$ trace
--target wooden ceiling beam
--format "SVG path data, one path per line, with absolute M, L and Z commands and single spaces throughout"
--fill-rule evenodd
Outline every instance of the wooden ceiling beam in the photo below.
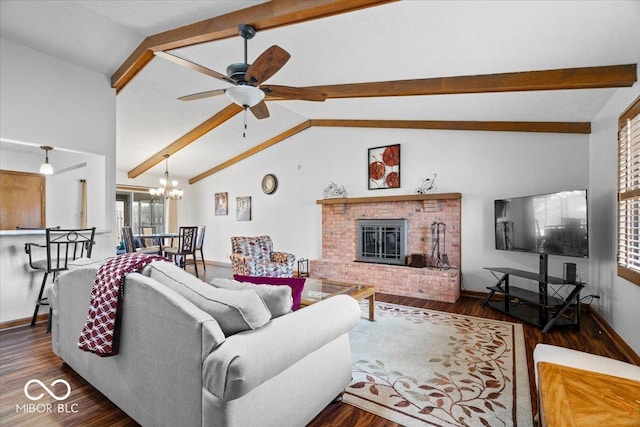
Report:
M 250 25 L 259 31 L 350 12 L 361 9 L 393 2 L 398 0 L 308 0 L 302 1 L 280 0 L 273 0 L 254 6 L 150 36 L 142 42 L 111 77 L 112 87 L 116 89 L 116 93 L 123 89 L 153 58 L 153 52 L 159 50 L 164 51 L 227 38 L 238 35 L 237 25 L 242 23 Z
M 317 86 L 304 87 L 304 89 L 318 90 L 327 94 L 327 98 L 345 98 L 457 94 L 503 92 L 554 90 L 587 89 L 623 87 L 630 87 L 637 81 L 636 64 L 620 65 L 521 72 L 467 76 L 459 76 L 404 80 Z
M 128 172 L 128 178 L 135 178 L 164 160 L 165 154 L 172 155 L 190 144 L 225 122 L 243 110 L 243 108 L 235 104 L 231 104 L 226 107 L 185 134 L 161 150 L 150 157 Z
M 332 127 L 388 128 L 419 129 L 454 130 L 479 131 L 497 131 L 530 132 L 564 133 L 587 134 L 591 134 L 591 124 L 588 122 L 540 122 L 518 121 L 452 121 L 410 120 L 350 120 L 328 119 L 311 119 L 311 126 Z
M 479 121 L 431 121 L 409 120 L 347 120 L 325 119 L 312 119 L 304 122 L 240 154 L 194 177 L 189 179 L 189 184 L 193 184 L 276 144 L 311 127 L 346 127 L 391 128 L 454 130 L 497 131 L 532 132 L 565 133 L 586 134 L 591 133 L 591 124 L 587 122 L 523 122 L 491 121 L 487 122 Z
M 190 179 L 189 180 L 189 184 L 193 184 L 228 167 L 233 165 L 288 138 L 296 134 L 305 130 L 311 126 L 308 120 L 307 120 L 294 127 L 289 129 L 274 137 L 218 165 Z

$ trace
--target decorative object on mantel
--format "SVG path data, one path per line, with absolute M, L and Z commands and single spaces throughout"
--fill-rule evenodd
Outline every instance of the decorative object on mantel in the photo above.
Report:
M 434 221 L 431 225 L 432 249 L 431 257 L 433 263 L 433 267 L 439 268 L 440 270 L 445 269 L 449 269 L 451 266 L 449 262 L 448 255 L 444 252 L 446 249 L 446 223 L 438 221 Z M 443 238 L 443 253 L 440 252 L 440 237 L 441 231 Z
M 236 221 L 251 221 L 251 196 L 246 196 L 244 197 L 236 197 Z
M 368 149 L 368 189 L 377 189 L 400 188 L 400 144 L 372 148 Z
M 263 178 L 261 184 L 262 190 L 264 193 L 269 195 L 275 193 L 278 187 L 278 181 L 275 175 L 273 174 L 266 174 Z
M 49 151 L 53 150 L 53 147 L 49 146 L 40 146 L 41 149 L 45 150 L 45 162 L 41 164 L 40 168 L 39 170 L 40 174 L 47 175 L 52 175 L 54 172 L 52 165 L 49 163 L 48 154 Z
M 423 182 L 420 188 L 419 187 L 416 191 L 417 194 L 432 194 L 436 193 L 437 189 L 437 187 L 435 183 L 437 175 L 438 174 L 434 173 L 432 178 L 426 178 Z
M 165 167 L 164 178 L 160 178 L 160 187 L 154 188 L 149 189 L 149 193 L 154 197 L 158 197 L 166 199 L 171 199 L 178 200 L 182 198 L 183 194 L 183 190 L 178 187 L 178 180 L 170 180 L 169 176 L 168 167 L 168 162 L 169 154 L 164 154 L 165 162 Z
M 214 198 L 214 203 L 215 215 L 228 215 L 228 192 L 222 192 L 220 193 L 215 193 Z
M 347 198 L 347 192 L 343 186 L 338 187 L 332 180 L 331 183 L 324 189 L 323 194 L 323 199 L 334 198 Z

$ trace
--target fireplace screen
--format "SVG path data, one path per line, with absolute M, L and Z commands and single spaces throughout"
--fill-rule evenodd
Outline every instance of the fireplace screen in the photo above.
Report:
M 407 238 L 406 223 L 406 219 L 369 219 L 365 220 L 358 220 L 358 246 L 357 261 L 372 262 L 376 263 L 404 265 L 406 256 L 406 242 Z

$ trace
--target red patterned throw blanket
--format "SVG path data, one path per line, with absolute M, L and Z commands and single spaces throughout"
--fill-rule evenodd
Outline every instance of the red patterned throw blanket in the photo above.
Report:
M 96 276 L 91 293 L 87 320 L 78 341 L 79 348 L 85 351 L 92 352 L 99 356 L 113 356 L 118 354 L 121 306 L 124 289 L 122 285 L 127 274 L 138 271 L 153 261 L 160 260 L 169 261 L 162 256 L 137 253 L 128 253 L 111 259 L 101 266 Z

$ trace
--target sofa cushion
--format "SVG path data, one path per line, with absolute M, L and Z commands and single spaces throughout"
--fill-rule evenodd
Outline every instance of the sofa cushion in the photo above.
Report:
M 153 262 L 146 267 L 142 273 L 174 290 L 216 319 L 225 335 L 229 336 L 242 331 L 259 328 L 268 322 L 271 318 L 271 313 L 256 291 L 250 289 L 238 291 L 217 288 L 207 284 L 172 263 L 162 262 Z
M 291 288 L 293 301 L 292 310 L 295 311 L 300 308 L 303 289 L 306 278 L 282 277 L 273 277 L 251 276 L 234 275 L 233 276 L 236 281 L 257 284 L 263 284 L 277 286 L 285 285 Z
M 293 301 L 291 288 L 288 286 L 279 286 L 255 284 L 233 280 L 225 278 L 215 278 L 209 283 L 218 288 L 233 290 L 252 289 L 256 291 L 270 310 L 273 318 L 292 312 L 292 307 Z

